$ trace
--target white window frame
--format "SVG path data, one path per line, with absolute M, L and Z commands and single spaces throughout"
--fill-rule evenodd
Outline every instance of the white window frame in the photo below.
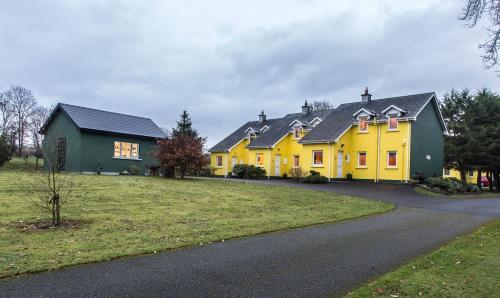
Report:
M 359 132 L 365 133 L 368 132 L 368 117 L 366 116 L 361 116 L 363 117 L 359 117 L 358 122 L 358 128 Z M 366 129 L 363 130 L 362 127 L 361 122 L 362 124 L 362 119 L 365 119 L 366 123 Z
M 296 155 L 298 154 L 294 155 L 293 154 L 293 159 L 292 164 L 293 168 L 300 168 L 300 155 Z M 295 160 L 296 156 L 298 159 L 298 163 L 299 164 L 295 165 Z
M 115 151 L 113 151 L 113 158 L 116 159 L 136 160 L 142 160 L 140 157 L 140 144 L 138 143 L 129 142 L 119 141 L 114 141 L 113 145 L 113 149 L 116 145 L 116 143 L 119 143 L 119 148 L 120 146 L 119 152 L 120 150 L 120 154 L 119 156 L 115 156 Z M 123 143 L 127 143 L 131 145 L 130 150 L 130 157 L 123 156 L 122 151 L 122 147 Z M 135 144 L 137 147 L 137 157 L 132 157 L 132 148 Z
M 397 151 L 387 151 L 386 160 L 386 167 L 389 168 L 397 168 L 398 166 L 398 155 Z M 396 156 L 396 164 L 394 165 L 390 165 L 389 162 L 389 157 L 391 153 L 394 153 Z
M 323 150 L 313 150 L 312 153 L 312 166 L 315 167 L 322 167 L 324 164 L 324 154 Z M 319 153 L 320 151 L 322 155 L 322 163 L 320 164 L 315 164 L 315 153 Z
M 217 155 L 216 158 L 216 167 L 218 168 L 222 168 L 223 166 L 223 156 L 219 155 Z M 219 158 L 220 160 L 220 166 L 219 163 Z
M 357 167 L 360 168 L 367 168 L 367 152 L 365 151 L 361 151 L 357 153 Z M 360 165 L 360 156 L 361 154 L 365 154 L 365 165 Z
M 299 127 L 295 126 L 293 129 L 293 135 L 295 140 L 301 139 L 300 138 L 301 127 Z M 298 137 L 297 135 L 298 133 Z
M 398 115 L 396 114 L 388 114 L 387 117 L 387 123 L 388 131 L 398 131 L 399 129 L 399 124 Z M 391 128 L 390 123 L 391 117 L 394 117 L 396 120 L 396 126 L 395 128 Z
M 445 169 L 447 168 L 443 169 L 443 176 L 450 176 L 451 174 L 451 170 L 449 169 Z
M 262 153 L 256 153 L 255 158 L 255 165 L 258 167 L 264 167 L 264 154 Z M 258 157 L 259 155 L 262 156 L 262 164 L 261 166 L 258 162 Z

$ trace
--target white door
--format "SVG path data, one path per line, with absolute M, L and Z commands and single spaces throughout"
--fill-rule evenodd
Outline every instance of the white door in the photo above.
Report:
M 343 173 L 342 169 L 343 157 L 343 152 L 341 151 L 338 152 L 337 163 L 337 177 L 341 178 Z
M 280 170 L 281 161 L 281 157 L 280 155 L 276 155 L 275 158 L 275 176 L 279 176 L 281 175 Z

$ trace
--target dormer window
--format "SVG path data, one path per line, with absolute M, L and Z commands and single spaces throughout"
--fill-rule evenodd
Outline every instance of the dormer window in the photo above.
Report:
M 265 126 L 260 129 L 261 134 L 262 133 L 266 132 L 269 128 L 266 124 Z
M 293 129 L 294 139 L 298 139 L 300 138 L 300 134 L 301 128 L 299 127 L 294 127 Z
M 359 120 L 359 131 L 362 132 L 367 132 L 368 130 L 368 117 L 360 117 Z
M 389 114 L 388 117 L 388 130 L 393 131 L 398 130 L 398 123 L 397 114 Z

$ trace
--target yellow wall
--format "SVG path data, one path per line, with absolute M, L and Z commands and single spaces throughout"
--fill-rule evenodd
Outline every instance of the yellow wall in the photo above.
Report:
M 264 158 L 263 168 L 268 176 L 277 176 L 275 163 L 277 155 L 280 155 L 280 167 L 279 176 L 289 172 L 293 165 L 293 155 L 300 155 L 300 167 L 306 175 L 312 170 L 316 171 L 329 178 L 345 178 L 347 173 L 351 173 L 354 179 L 376 180 L 378 175 L 378 180 L 386 180 L 405 181 L 410 178 L 408 173 L 409 163 L 409 139 L 411 126 L 409 122 L 400 121 L 398 131 L 388 131 L 386 123 L 375 124 L 370 121 L 367 132 L 359 132 L 357 125 L 353 125 L 335 144 L 301 144 L 294 137 L 292 133 L 287 134 L 272 149 L 250 149 L 245 147 L 249 144 L 248 140 L 242 141 L 227 153 L 212 153 L 211 163 L 215 170 L 215 174 L 223 176 L 232 172 L 232 157 L 237 157 L 237 163 L 256 165 L 256 153 L 262 153 Z M 387 167 L 387 151 L 397 151 L 397 168 L 392 168 Z M 313 150 L 323 150 L 323 166 L 313 166 Z M 358 152 L 367 152 L 367 167 L 358 167 Z M 215 167 L 215 158 L 218 154 L 224 157 L 223 167 L 219 168 Z M 341 176 L 338 175 L 338 152 L 342 151 L 342 159 Z M 380 148 L 377 139 L 380 133 Z M 377 172 L 377 158 L 379 160 Z
M 467 183 L 469 183 L 473 184 L 477 183 L 477 179 L 478 173 L 477 171 L 473 171 L 473 176 L 471 176 L 469 175 L 469 171 L 467 171 L 466 174 L 466 179 Z M 450 169 L 450 175 L 445 175 L 445 171 L 443 168 L 443 177 L 446 178 L 455 178 L 461 180 L 460 172 L 459 171 Z

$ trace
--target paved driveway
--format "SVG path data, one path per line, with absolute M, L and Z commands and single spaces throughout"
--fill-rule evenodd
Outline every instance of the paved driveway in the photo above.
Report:
M 328 224 L 261 235 L 147 256 L 128 258 L 97 264 L 83 265 L 45 273 L 29 275 L 0 281 L 0 296 L 49 297 L 79 297 L 100 296 L 123 297 L 153 297 L 164 296 L 175 297 L 198 296 L 234 297 L 291 296 L 310 297 L 341 295 L 378 275 L 393 270 L 414 257 L 428 252 L 493 219 L 500 218 L 500 199 L 456 200 L 427 197 L 414 192 L 412 188 L 404 185 L 377 185 L 366 183 L 339 183 L 324 185 L 292 184 L 296 186 L 362 196 L 396 203 L 399 209 L 388 213 L 335 224 Z M 268 184 L 289 184 L 278 180 L 257 182 Z

